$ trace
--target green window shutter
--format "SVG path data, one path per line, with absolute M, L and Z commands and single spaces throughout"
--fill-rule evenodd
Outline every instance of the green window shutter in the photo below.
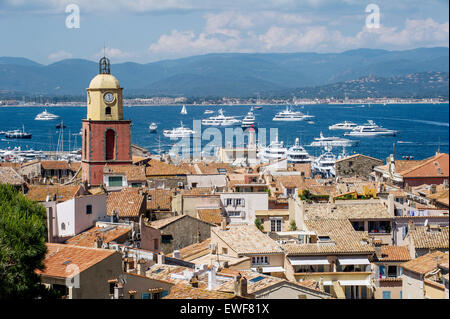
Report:
M 112 187 L 118 186 L 122 186 L 122 177 L 120 176 L 110 176 L 109 179 L 109 186 Z

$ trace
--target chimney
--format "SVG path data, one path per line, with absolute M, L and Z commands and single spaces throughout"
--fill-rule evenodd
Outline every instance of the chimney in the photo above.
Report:
M 289 197 L 288 202 L 289 220 L 295 220 L 296 225 L 298 229 L 299 230 L 303 230 L 305 229 L 304 222 L 304 202 L 300 200 L 296 195 L 294 198 L 290 198 Z
M 165 257 L 163 253 L 161 253 L 157 255 L 157 264 L 161 265 L 165 263 Z
M 247 279 L 239 274 L 240 275 L 236 277 L 234 284 L 234 294 L 237 296 L 242 297 L 246 297 L 248 296 L 247 289 Z
M 176 259 L 180 259 L 180 251 L 178 250 L 174 250 L 173 253 L 173 257 Z
M 378 259 L 382 258 L 382 255 L 381 246 L 377 245 L 374 245 L 375 254 Z
M 119 283 L 120 284 L 116 284 L 116 286 L 114 288 L 114 299 L 123 299 L 123 285 Z
M 415 226 L 412 220 L 409 220 L 408 225 L 408 232 L 413 231 L 411 230 L 415 230 Z
M 197 288 L 199 287 L 198 284 L 198 279 L 197 275 L 195 275 L 189 280 L 191 281 L 189 281 L 191 285 L 193 288 Z
M 395 209 L 394 196 L 393 194 L 389 194 L 388 196 L 387 207 L 388 213 L 390 216 L 394 216 L 395 214 Z
M 216 269 L 214 266 L 210 266 L 208 272 L 208 290 L 212 290 L 213 289 L 217 286 L 216 275 Z
M 100 235 L 97 235 L 97 236 L 94 242 L 94 248 L 102 248 L 103 242 L 103 241 Z
M 432 184 L 430 187 L 430 192 L 431 194 L 435 194 L 436 192 L 436 188 L 437 188 L 435 184 Z
M 137 262 L 137 274 L 140 275 L 145 275 L 145 271 L 144 271 L 146 260 L 144 259 L 139 259 Z
M 224 231 L 226 231 L 227 227 L 226 229 L 227 223 L 225 218 L 222 218 L 221 225 L 221 229 Z

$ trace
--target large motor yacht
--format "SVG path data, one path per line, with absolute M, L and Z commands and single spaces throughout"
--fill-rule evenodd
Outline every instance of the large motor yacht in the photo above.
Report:
M 35 118 L 35 120 L 53 120 L 61 118 L 57 115 L 47 112 L 46 108 L 44 111 L 44 112 L 38 114 Z
M 275 121 L 302 121 L 305 117 L 305 116 L 302 112 L 296 111 L 292 111 L 289 107 L 288 105 L 287 105 L 285 110 L 278 113 L 275 116 L 272 120 Z
M 241 121 L 232 116 L 225 116 L 222 109 L 218 110 L 219 115 L 210 117 L 206 119 L 202 119 L 202 125 L 211 126 L 227 126 L 236 125 L 241 123 Z
M 256 120 L 253 112 L 253 108 L 250 109 L 250 110 L 244 118 L 243 118 L 241 126 L 244 128 L 251 127 L 255 125 L 255 122 Z
M 336 156 L 331 152 L 331 148 L 325 148 L 325 152 L 323 153 L 316 159 L 312 162 L 312 170 L 314 174 L 320 174 L 325 177 L 327 178 L 334 177 L 335 175 L 335 168 Z
M 337 137 L 324 137 L 321 131 L 320 133 L 320 137 L 316 138 L 314 138 L 314 141 L 309 145 L 315 147 L 338 146 L 351 146 L 355 145 L 359 142 L 358 141 Z
M 287 159 L 289 163 L 310 163 L 312 160 L 309 155 L 307 151 L 301 146 L 299 142 L 299 138 L 296 138 L 295 143 L 295 144 L 288 149 L 287 154 Z
M 351 130 L 358 126 L 357 125 L 357 124 L 348 121 L 344 121 L 344 122 L 334 124 L 334 125 L 329 126 L 329 130 Z
M 377 125 L 371 120 L 368 120 L 368 123 L 366 124 L 355 127 L 352 131 L 348 132 L 347 132 L 343 135 L 350 136 L 395 136 L 397 133 L 397 131 L 384 128 Z
M 183 126 L 183 124 L 181 121 L 181 126 L 177 128 L 175 128 L 171 130 L 165 130 L 164 129 L 163 134 L 165 137 L 174 138 L 178 138 L 189 137 L 195 133 L 195 131 Z
M 282 159 L 286 158 L 287 154 L 287 148 L 285 148 L 282 141 L 280 142 L 279 143 L 278 138 L 275 139 L 275 140 L 270 143 L 268 147 L 262 147 L 258 152 L 258 156 L 261 161 L 261 162 L 265 163 Z

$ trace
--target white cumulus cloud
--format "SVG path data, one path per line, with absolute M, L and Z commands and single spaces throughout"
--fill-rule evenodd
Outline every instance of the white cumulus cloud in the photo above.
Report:
M 61 50 L 50 54 L 48 57 L 49 60 L 52 61 L 57 61 L 65 59 L 72 58 L 72 54 L 63 50 Z

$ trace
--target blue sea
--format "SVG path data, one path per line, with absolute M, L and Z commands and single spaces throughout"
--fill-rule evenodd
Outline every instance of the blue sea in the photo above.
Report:
M 346 148 L 348 154 L 359 153 L 385 160 L 392 153 L 394 143 L 396 158 L 411 156 L 415 159 L 423 159 L 435 154 L 438 149 L 442 152 L 449 153 L 449 104 L 407 104 L 369 105 L 357 105 L 312 105 L 296 106 L 292 109 L 315 116 L 313 125 L 306 122 L 275 122 L 271 120 L 277 112 L 285 109 L 285 105 L 264 105 L 263 109 L 254 111 L 258 128 L 267 128 L 266 140 L 268 141 L 270 128 L 278 128 L 278 139 L 291 146 L 298 137 L 311 156 L 319 156 L 323 150 L 307 146 L 322 132 L 324 136 L 343 136 L 345 131 L 329 131 L 328 126 L 345 120 L 363 124 L 370 120 L 383 127 L 398 130 L 397 136 L 381 137 L 345 137 L 358 140 L 358 145 Z M 9 140 L 0 135 L 0 149 L 11 148 L 19 145 L 22 149 L 49 150 L 56 150 L 60 132 L 55 126 L 62 119 L 66 127 L 63 132 L 64 150 L 72 150 L 81 147 L 81 136 L 74 135 L 81 130 L 81 121 L 86 115 L 86 106 L 78 107 L 0 107 L 0 131 L 19 129 L 24 125 L 26 131 L 32 134 L 32 140 Z M 180 127 L 180 120 L 187 127 L 193 128 L 193 121 L 217 114 L 203 115 L 206 109 L 217 111 L 221 107 L 226 116 L 236 116 L 241 120 L 249 110 L 250 106 L 246 105 L 220 106 L 191 106 L 187 105 L 187 115 L 180 115 L 181 106 L 124 106 L 124 118 L 132 120 L 132 142 L 155 153 L 161 145 L 162 151 L 168 151 L 176 141 L 163 137 L 162 130 Z M 60 116 L 60 120 L 48 121 L 35 121 L 34 117 L 45 109 Z M 151 122 L 158 123 L 158 131 L 154 134 L 149 132 L 148 127 Z M 202 145 L 208 144 L 212 136 L 202 141 Z M 339 154 L 343 148 L 333 148 L 333 152 Z M 209 128 L 203 126 L 202 131 Z

